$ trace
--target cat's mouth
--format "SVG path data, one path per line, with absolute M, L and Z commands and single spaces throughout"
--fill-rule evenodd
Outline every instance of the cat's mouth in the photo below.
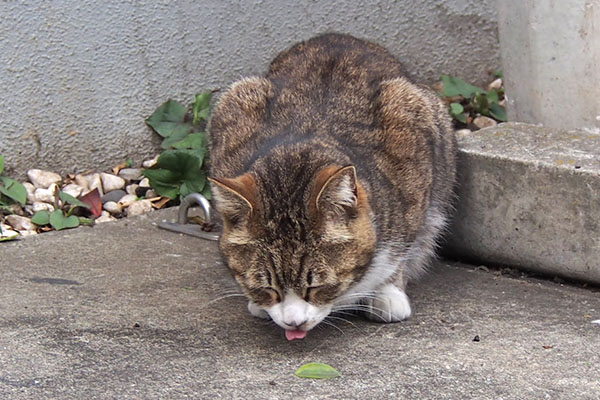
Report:
M 285 329 L 285 334 L 288 341 L 290 341 L 296 339 L 302 339 L 306 336 L 307 332 L 308 331 L 298 329 L 292 330 Z

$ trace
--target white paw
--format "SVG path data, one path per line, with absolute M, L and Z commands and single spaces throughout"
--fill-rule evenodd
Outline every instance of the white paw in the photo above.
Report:
M 405 292 L 399 289 L 394 284 L 387 284 L 375 293 L 375 297 L 366 299 L 365 304 L 368 308 L 366 313 L 368 318 L 375 321 L 384 322 L 388 323 L 401 321 L 407 318 L 411 315 L 411 309 L 408 297 Z
M 248 304 L 248 309 L 251 314 L 256 317 L 264 319 L 269 319 L 270 317 L 268 313 L 257 305 L 251 301 L 249 301 Z

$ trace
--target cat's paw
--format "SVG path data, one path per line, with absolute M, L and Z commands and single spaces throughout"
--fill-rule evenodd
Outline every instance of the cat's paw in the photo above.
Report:
M 375 297 L 370 297 L 365 300 L 366 312 L 367 317 L 372 320 L 386 323 L 402 321 L 411 315 L 411 307 L 408 297 L 403 290 L 398 289 L 394 284 L 387 284 L 375 293 Z
M 268 313 L 257 305 L 251 301 L 249 301 L 248 304 L 248 309 L 251 314 L 256 317 L 264 319 L 269 319 L 270 317 Z

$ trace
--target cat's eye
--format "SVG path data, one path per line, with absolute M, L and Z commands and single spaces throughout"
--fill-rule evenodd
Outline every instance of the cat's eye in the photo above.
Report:
M 263 288 L 264 291 L 270 295 L 273 300 L 277 303 L 281 302 L 281 297 L 278 291 L 275 289 L 271 287 L 267 287 L 269 288 Z
M 306 290 L 304 298 L 305 301 L 308 302 L 310 301 L 311 294 L 315 293 L 315 292 L 323 286 L 320 285 L 318 286 L 313 286 L 306 288 Z

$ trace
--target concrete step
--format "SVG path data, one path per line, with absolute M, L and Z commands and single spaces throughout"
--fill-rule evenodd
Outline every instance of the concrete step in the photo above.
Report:
M 543 273 L 600 283 L 600 135 L 589 131 L 559 131 L 522 123 L 505 123 L 498 126 L 477 131 L 459 138 L 459 179 L 457 208 L 444 251 L 459 258 L 513 266 Z
M 161 230 L 153 224 L 162 219 L 176 217 L 173 209 L 102 225 L 52 233 L 0 244 L 0 399 L 449 399 L 597 399 L 600 392 L 598 353 L 600 346 L 600 326 L 592 322 L 600 318 L 600 296 L 592 290 L 527 278 L 517 278 L 441 261 L 422 281 L 409 285 L 414 314 L 409 320 L 394 324 L 381 324 L 343 314 L 315 329 L 303 340 L 288 342 L 279 326 L 250 316 L 244 298 L 235 296 L 236 284 L 220 260 L 216 243 Z M 327 381 L 298 379 L 293 372 L 307 362 L 324 362 L 338 369 L 343 377 Z

